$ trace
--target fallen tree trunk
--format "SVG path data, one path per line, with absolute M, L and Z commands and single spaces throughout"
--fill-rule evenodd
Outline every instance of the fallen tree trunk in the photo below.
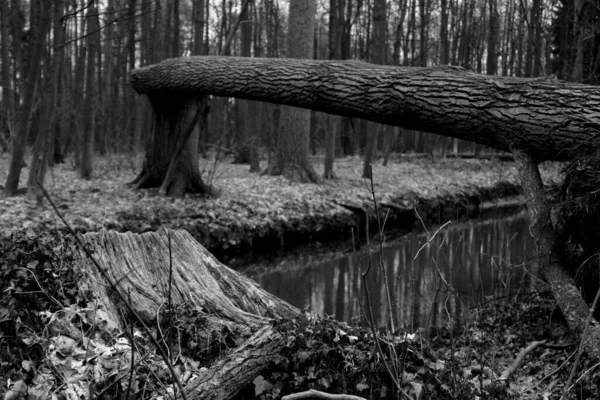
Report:
M 170 299 L 173 309 L 180 306 L 202 311 L 203 323 L 194 329 L 204 331 L 197 334 L 209 343 L 215 334 L 220 335 L 224 327 L 238 336 L 233 340 L 246 342 L 210 367 L 197 372 L 184 388 L 190 398 L 204 398 L 227 399 L 252 381 L 264 368 L 277 359 L 284 342 L 283 338 L 269 323 L 275 318 L 291 318 L 300 314 L 299 310 L 263 290 L 255 282 L 220 263 L 185 230 L 163 230 L 142 234 L 110 232 L 90 233 L 84 236 L 104 274 L 82 253 L 82 265 L 88 272 L 86 282 L 82 282 L 82 289 L 92 291 L 98 301 L 98 309 L 103 309 L 108 317 L 105 323 L 126 332 L 132 323 L 120 310 L 122 306 L 113 292 L 117 291 L 129 302 L 133 309 L 148 325 L 156 327 L 162 317 L 160 311 L 168 308 Z
M 530 230 L 535 239 L 536 246 L 543 277 L 545 278 L 552 292 L 571 331 L 581 338 L 585 330 L 589 312 L 589 307 L 583 299 L 574 281 L 561 265 L 559 249 L 555 228 L 552 224 L 551 211 L 551 206 L 548 201 L 546 192 L 543 185 L 538 166 L 529 154 L 515 150 L 514 154 L 519 166 L 522 185 L 527 203 L 530 222 Z M 588 353 L 600 360 L 600 350 L 597 345 L 600 341 L 600 326 L 596 321 L 592 321 L 588 331 L 589 337 L 584 346 Z
M 522 183 L 531 217 L 532 233 L 537 244 L 544 274 L 571 328 L 580 335 L 583 331 L 587 305 L 580 295 L 574 281 L 559 260 L 569 259 L 558 248 L 545 191 L 539 176 L 538 163 L 545 160 L 570 160 L 596 152 L 600 144 L 600 88 L 593 86 L 564 82 L 548 78 L 518 78 L 481 75 L 453 67 L 432 67 L 416 68 L 374 65 L 355 61 L 327 61 L 222 57 L 191 57 L 171 59 L 133 71 L 131 78 L 133 89 L 152 98 L 193 98 L 209 94 L 264 101 L 300 107 L 458 138 L 513 152 L 520 165 Z M 590 330 L 589 351 L 600 358 L 600 352 L 594 349 L 600 339 L 600 328 L 594 324 Z
M 197 97 L 208 94 L 263 101 L 306 108 L 338 115 L 360 118 L 406 128 L 469 140 L 503 150 L 519 149 L 529 152 L 537 161 L 570 159 L 573 155 L 597 147 L 600 130 L 600 91 L 598 87 L 564 82 L 548 78 L 520 78 L 489 76 L 469 72 L 457 67 L 402 67 L 377 65 L 353 61 L 320 61 L 310 60 L 199 56 L 171 59 L 132 71 L 131 80 L 134 89 L 153 98 L 166 98 Z

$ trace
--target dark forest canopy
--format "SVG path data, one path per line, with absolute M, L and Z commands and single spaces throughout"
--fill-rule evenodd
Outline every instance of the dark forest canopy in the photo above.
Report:
M 520 149 L 527 151 L 539 161 L 570 159 L 574 153 L 597 147 L 600 124 L 600 88 L 594 86 L 565 82 L 550 78 L 524 78 L 488 76 L 467 71 L 457 67 L 404 67 L 376 65 L 357 61 L 327 61 L 204 56 L 168 59 L 154 65 L 132 71 L 132 83 L 135 91 L 152 96 L 197 96 L 208 94 L 258 100 L 300 107 L 357 118 L 469 140 L 503 150 Z

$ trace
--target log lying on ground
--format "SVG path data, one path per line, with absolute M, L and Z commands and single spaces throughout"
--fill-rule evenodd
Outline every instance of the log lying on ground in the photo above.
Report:
M 520 149 L 529 152 L 537 161 L 570 159 L 574 154 L 597 146 L 600 129 L 600 88 L 593 86 L 564 82 L 548 78 L 517 78 L 480 75 L 455 67 L 408 67 L 384 66 L 352 61 L 328 61 L 231 57 L 198 56 L 165 60 L 159 63 L 132 71 L 131 81 L 134 89 L 153 98 L 192 98 L 207 94 L 257 100 L 299 107 L 378 122 L 468 140 L 504 150 Z
M 270 322 L 273 318 L 290 318 L 298 315 L 301 311 L 261 289 L 257 283 L 220 263 L 185 230 L 162 230 L 141 234 L 109 232 L 87 233 L 84 238 L 93 251 L 93 255 L 114 286 L 110 285 L 93 263 L 82 254 L 82 264 L 89 273 L 87 282 L 82 282 L 82 289 L 91 290 L 108 314 L 108 323 L 125 331 L 126 326 L 119 311 L 121 307 L 113 291 L 119 291 L 125 298 L 129 299 L 134 311 L 147 322 L 155 326 L 159 309 L 167 307 L 169 297 L 173 306 L 189 305 L 206 313 L 207 324 L 196 328 L 208 330 L 203 335 L 210 339 L 213 329 L 226 326 L 249 337 L 246 344 L 235 350 L 212 367 L 202 371 L 184 390 L 204 398 L 228 398 L 249 383 L 270 363 L 276 360 L 283 343 L 283 338 L 271 327 Z M 220 397 L 205 397 L 219 386 Z

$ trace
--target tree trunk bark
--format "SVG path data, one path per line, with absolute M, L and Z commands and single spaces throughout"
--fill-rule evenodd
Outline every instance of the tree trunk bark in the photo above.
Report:
M 11 156 L 8 173 L 3 191 L 5 195 L 11 195 L 17 191 L 22 166 L 24 159 L 27 136 L 30 126 L 30 122 L 34 107 L 35 96 L 38 90 L 38 82 L 40 78 L 40 66 L 42 59 L 46 34 L 49 27 L 49 18 L 42 16 L 38 10 L 37 14 L 41 18 L 31 26 L 35 33 L 26 80 L 24 86 L 23 104 L 21 105 L 18 117 L 18 130 L 12 141 Z M 31 6 L 41 8 L 45 5 L 41 2 L 46 0 L 32 1 Z
M 530 215 L 532 233 L 537 244 L 543 273 L 571 328 L 577 334 L 584 332 L 588 308 L 566 270 L 559 264 L 554 228 L 551 224 L 550 210 L 537 165 L 542 160 L 569 160 L 598 150 L 600 135 L 600 93 L 597 87 L 563 82 L 551 79 L 533 79 L 483 76 L 452 67 L 424 68 L 389 67 L 363 63 L 280 59 L 276 60 L 206 57 L 167 60 L 154 66 L 134 71 L 131 82 L 138 92 L 169 99 L 191 98 L 206 93 L 267 101 L 374 121 L 468 140 L 500 149 L 512 151 L 520 165 L 521 177 Z M 600 352 L 595 346 L 600 340 L 600 328 L 595 324 L 588 329 L 592 339 L 586 343 L 586 349 L 600 359 Z
M 468 72 L 456 67 L 409 68 L 377 65 L 353 61 L 326 61 L 283 59 L 257 59 L 209 56 L 172 59 L 132 72 L 132 84 L 137 92 L 164 99 L 165 103 L 182 102 L 181 98 L 206 93 L 217 95 L 259 100 L 305 108 L 356 118 L 463 139 L 503 150 L 517 149 L 529 152 L 536 161 L 569 159 L 576 155 L 591 151 L 599 144 L 597 134 L 600 129 L 600 93 L 598 87 L 564 82 L 546 78 L 532 79 L 487 76 Z
M 41 100 L 40 115 L 41 123 L 38 130 L 31 159 L 28 181 L 27 194 L 27 198 L 31 201 L 35 200 L 39 207 L 43 205 L 43 193 L 39 187 L 38 182 L 43 184 L 49 161 L 52 157 L 56 115 L 56 102 L 59 78 L 62 71 L 64 49 L 61 45 L 64 43 L 63 30 L 61 20 L 63 13 L 63 3 L 57 0 L 53 0 L 54 4 L 48 3 L 44 4 L 44 9 L 42 9 L 42 18 L 51 18 L 50 8 L 53 8 L 52 18 L 54 26 L 53 29 L 53 38 L 55 50 L 51 58 L 48 54 L 45 61 L 47 87 L 47 91 Z M 50 57 L 52 62 L 50 65 Z
M 94 122 L 96 112 L 95 108 L 96 100 L 96 94 L 95 69 L 97 45 L 99 32 L 98 12 L 96 8 L 92 6 L 89 9 L 86 16 L 87 32 L 87 58 L 85 78 L 86 86 L 85 100 L 83 112 L 83 134 L 80 163 L 79 168 L 79 177 L 85 179 L 90 179 L 93 168 L 93 151 L 94 147 L 96 126 Z
M 299 310 L 265 291 L 255 282 L 220 263 L 185 230 L 161 230 L 157 232 L 140 234 L 109 232 L 90 233 L 85 235 L 86 242 L 91 245 L 96 259 L 103 273 L 82 253 L 82 265 L 88 272 L 82 286 L 95 294 L 100 308 L 106 312 L 106 324 L 124 331 L 131 326 L 132 321 L 126 321 L 115 291 L 127 299 L 135 312 L 146 323 L 154 325 L 161 316 L 156 310 L 170 306 L 174 308 L 188 304 L 194 305 L 196 310 L 203 315 L 205 323 L 197 326 L 198 336 L 210 343 L 214 334 L 221 334 L 223 328 L 227 327 L 236 340 L 245 343 L 224 356 L 211 366 L 198 372 L 196 378 L 188 382 L 184 389 L 189 399 L 228 399 L 248 384 L 265 368 L 278 359 L 285 340 L 271 325 L 270 321 L 275 318 L 292 318 L 301 314 Z
M 3 90 L 2 99 L 0 103 L 2 107 L 2 112 L 0 112 L 0 128 L 3 132 L 0 136 L 0 153 L 7 149 L 10 138 L 15 136 L 14 129 L 16 124 L 15 91 L 12 89 L 11 76 L 10 55 L 11 45 L 9 33 L 10 10 L 8 4 L 9 0 L 0 0 L 0 86 Z
M 182 197 L 186 191 L 194 193 L 204 194 L 208 192 L 208 188 L 202 179 L 199 171 L 197 154 L 199 130 L 195 129 L 189 136 L 186 136 L 199 107 L 203 107 L 202 100 L 191 98 L 172 98 L 158 95 L 149 97 L 155 118 L 152 134 L 151 144 L 146 154 L 142 170 L 138 176 L 132 183 L 138 188 L 161 187 L 169 197 Z M 164 182 L 173 156 L 179 143 L 186 139 L 186 146 L 181 150 L 181 155 L 174 163 L 168 182 Z
M 310 118 L 310 112 L 299 108 L 281 107 L 275 153 L 267 172 L 272 175 L 285 175 L 294 180 L 302 182 L 319 182 L 320 179 L 309 162 Z M 314 42 L 314 35 L 316 0 L 291 0 L 289 11 L 289 25 L 287 43 L 287 55 L 292 58 L 303 59 L 313 58 Z

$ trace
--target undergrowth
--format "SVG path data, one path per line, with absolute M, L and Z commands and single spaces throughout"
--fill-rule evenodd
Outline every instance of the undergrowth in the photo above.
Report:
M 552 299 L 547 294 L 531 293 L 508 305 L 492 301 L 471 311 L 472 319 L 460 330 L 449 328 L 434 333 L 422 331 L 412 334 L 377 330 L 386 360 L 374 349 L 373 333 L 369 327 L 349 324 L 305 313 L 296 319 L 273 323 L 287 341 L 279 362 L 266 371 L 238 395 L 236 399 L 272 399 L 313 388 L 331 393 L 352 394 L 368 398 L 399 398 L 383 363 L 388 363 L 401 379 L 402 389 L 415 399 L 498 399 L 535 398 L 556 392 L 566 380 L 577 345 L 560 319 Z M 46 234 L 37 235 L 30 231 L 16 234 L 0 243 L 0 393 L 4 399 L 39 398 L 74 398 L 113 399 L 129 393 L 139 399 L 168 398 L 173 380 L 146 333 L 130 322 L 125 333 L 106 324 L 105 312 L 81 285 L 83 271 L 78 266 L 79 252 L 72 237 Z M 169 351 L 179 378 L 184 385 L 199 370 L 239 345 L 244 335 L 222 326 L 218 329 L 204 329 L 210 322 L 202 312 L 191 305 L 181 305 L 174 309 L 161 311 L 159 320 L 164 323 L 151 331 Z M 582 399 L 595 398 L 600 381 L 597 365 L 584 356 L 571 392 L 573 398 Z M 532 352 L 505 382 L 499 378 L 520 351 L 533 341 L 545 340 L 547 345 Z

